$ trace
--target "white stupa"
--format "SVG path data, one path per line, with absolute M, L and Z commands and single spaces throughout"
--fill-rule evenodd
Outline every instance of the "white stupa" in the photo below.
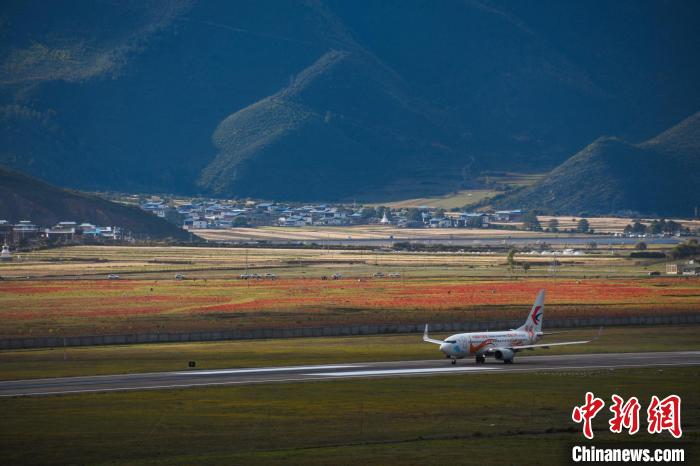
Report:
M 0 254 L 0 260 L 5 261 L 11 261 L 12 259 L 12 255 L 9 247 L 6 243 L 2 246 L 2 250 Z
M 380 224 L 386 225 L 391 223 L 390 222 L 388 218 L 387 219 L 386 211 L 384 211 L 382 219 L 380 220 Z

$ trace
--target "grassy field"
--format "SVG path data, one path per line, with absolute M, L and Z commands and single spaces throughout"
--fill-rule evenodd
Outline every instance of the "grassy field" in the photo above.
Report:
M 504 192 L 491 189 L 476 189 L 474 190 L 464 190 L 451 194 L 443 196 L 426 198 L 417 198 L 390 202 L 382 204 L 372 204 L 377 206 L 382 205 L 393 209 L 425 207 L 440 208 L 444 209 L 461 208 L 479 203 L 485 199 L 493 197 Z
M 320 276 L 325 273 L 330 274 L 338 270 L 346 271 L 354 278 L 367 277 L 376 271 L 397 268 L 416 276 L 506 276 L 511 274 L 507 271 L 506 253 L 453 252 L 449 253 L 314 249 L 246 248 L 146 247 L 74 246 L 37 251 L 21 255 L 21 261 L 0 264 L 0 276 L 8 279 L 59 278 L 105 278 L 108 273 L 147 275 L 154 278 L 172 278 L 176 272 L 190 273 L 192 278 L 224 277 L 232 278 L 246 271 L 273 272 L 289 277 Z M 661 268 L 664 264 L 658 261 L 630 261 L 625 250 L 617 249 L 618 255 L 606 249 L 584 255 L 558 257 L 560 274 L 581 276 L 586 274 L 609 273 L 640 276 L 652 268 Z M 552 261 L 551 257 L 517 254 L 517 260 L 531 263 L 530 275 L 549 274 L 546 268 Z
M 635 219 L 622 217 L 585 217 L 589 223 L 590 227 L 599 233 L 622 233 L 625 227 L 632 224 Z M 559 230 L 572 229 L 576 229 L 578 223 L 582 217 L 570 216 L 538 216 L 538 220 L 545 229 L 548 225 L 548 222 L 552 219 L 556 219 L 559 223 Z M 691 220 L 673 219 L 684 227 L 693 230 L 700 228 L 700 220 Z M 648 219 L 641 219 L 642 223 L 649 225 L 652 220 Z
M 394 240 L 441 239 L 445 240 L 454 239 L 471 239 L 477 237 L 501 238 L 518 237 L 546 237 L 552 235 L 542 232 L 537 232 L 517 230 L 488 230 L 482 229 L 454 228 L 432 229 L 424 228 L 414 229 L 377 225 L 361 225 L 359 226 L 329 227 L 314 226 L 300 227 L 273 227 L 214 229 L 192 230 L 199 236 L 210 241 L 260 241 L 268 240 L 292 242 L 315 242 L 321 244 L 325 241 L 354 239 L 355 240 L 386 240 L 388 244 Z
M 521 319 L 539 290 L 547 289 L 547 317 L 578 317 L 697 312 L 700 301 L 700 281 L 680 278 L 618 279 L 550 279 L 536 278 L 506 280 L 411 278 L 364 280 L 282 279 L 274 280 L 45 280 L 0 282 L 0 337 L 82 335 L 198 331 L 231 329 L 308 327 L 374 324 L 378 323 L 413 324 L 438 322 Z
M 185 370 L 188 361 L 195 360 L 199 369 L 256 367 L 286 365 L 305 365 L 380 361 L 440 359 L 441 355 L 433 345 L 422 342 L 419 334 L 401 335 L 284 339 L 273 340 L 109 346 L 0 351 L 0 379 L 6 380 L 49 377 Z M 527 355 L 660 351 L 700 350 L 700 326 L 650 326 L 646 327 L 607 327 L 600 339 L 585 345 L 554 347 L 550 349 L 523 353 Z M 597 334 L 597 329 L 578 329 L 559 335 L 547 336 L 542 342 L 589 339 Z M 465 360 L 463 364 L 473 364 L 472 360 Z M 435 334 L 440 338 L 448 335 Z
M 0 451 L 5 464 L 319 464 L 497 464 L 566 464 L 572 444 L 598 444 L 608 441 L 620 446 L 653 447 L 663 442 L 696 450 L 699 437 L 700 417 L 700 392 L 696 389 L 700 368 L 596 370 L 552 373 L 463 375 L 240 386 L 217 388 L 73 395 L 48 397 L 1 399 Z M 610 395 L 637 396 L 645 410 L 651 395 L 679 394 L 682 398 L 683 440 L 674 442 L 669 434 L 647 435 L 645 417 L 641 415 L 642 431 L 634 436 L 607 433 L 608 408 L 594 419 L 596 442 L 584 441 L 579 426 L 570 421 L 572 407 L 581 404 L 588 389 L 610 404 Z M 695 450 L 686 452 L 690 459 Z

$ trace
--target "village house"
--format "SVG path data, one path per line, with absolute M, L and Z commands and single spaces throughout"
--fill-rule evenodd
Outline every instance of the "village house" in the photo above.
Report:
M 495 211 L 492 216 L 494 221 L 501 222 L 517 222 L 521 220 L 524 214 L 524 210 L 518 209 L 516 210 L 505 210 Z
M 675 263 L 667 264 L 666 267 L 666 274 L 671 275 L 678 275 L 695 276 L 700 275 L 700 265 L 696 264 L 694 260 L 691 259 L 684 264 Z

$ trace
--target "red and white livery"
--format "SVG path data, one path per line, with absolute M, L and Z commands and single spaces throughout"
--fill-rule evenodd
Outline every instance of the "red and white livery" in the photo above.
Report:
M 453 335 L 444 340 L 431 339 L 428 334 L 428 325 L 426 324 L 423 340 L 440 346 L 440 350 L 455 364 L 457 359 L 461 359 L 470 356 L 475 356 L 477 364 L 484 363 L 487 356 L 492 357 L 505 363 L 512 363 L 516 353 L 524 349 L 547 348 L 553 346 L 581 344 L 587 343 L 593 340 L 561 342 L 542 344 L 537 344 L 538 340 L 544 335 L 541 329 L 543 320 L 545 291 L 541 289 L 523 325 L 516 329 L 512 329 L 507 331 L 462 333 Z

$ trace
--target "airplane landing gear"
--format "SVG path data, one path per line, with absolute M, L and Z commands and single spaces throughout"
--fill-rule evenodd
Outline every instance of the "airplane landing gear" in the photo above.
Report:
M 484 364 L 486 359 L 485 356 L 481 355 L 477 355 L 476 358 L 476 363 L 479 364 Z
M 511 364 L 513 363 L 513 359 L 511 359 L 505 360 L 504 358 L 503 363 L 506 364 Z
M 456 365 L 456 359 L 452 359 L 451 363 L 452 365 Z

